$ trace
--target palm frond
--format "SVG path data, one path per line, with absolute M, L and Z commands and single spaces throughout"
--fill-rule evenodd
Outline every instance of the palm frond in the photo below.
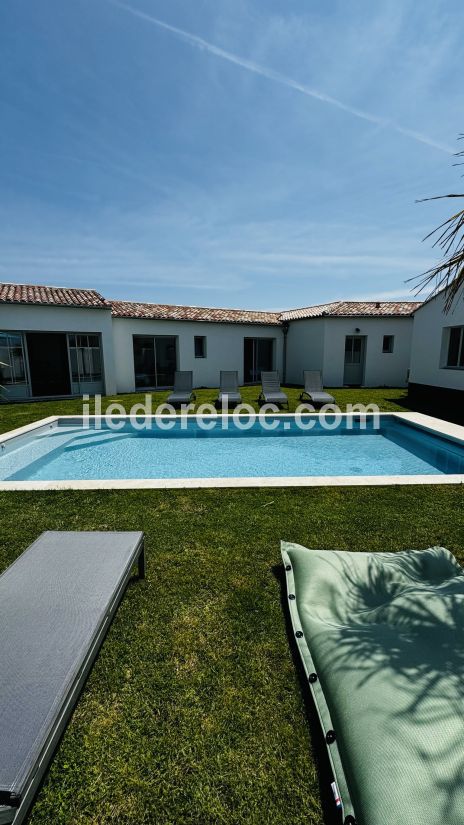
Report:
M 434 238 L 433 247 L 441 249 L 443 258 L 437 264 L 421 274 L 407 280 L 417 282 L 416 295 L 426 289 L 432 287 L 429 298 L 445 289 L 445 313 L 449 311 L 460 293 L 464 291 L 464 208 L 455 213 L 427 235 L 423 240 Z M 449 194 L 421 199 L 418 203 L 433 200 L 464 198 L 464 193 L 449 193 Z M 464 157 L 464 149 L 456 153 L 455 157 Z M 462 133 L 457 139 L 464 139 L 464 135 Z M 452 165 L 462 165 L 461 162 Z

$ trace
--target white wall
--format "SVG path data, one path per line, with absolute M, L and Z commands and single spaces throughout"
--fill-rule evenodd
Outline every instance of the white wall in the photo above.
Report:
M 45 332 L 66 332 L 99 333 L 101 337 L 106 393 L 111 394 L 116 393 L 116 382 L 113 352 L 112 321 L 110 310 L 92 308 L 88 307 L 62 307 L 14 304 L 0 304 L 0 331 Z
M 283 376 L 283 330 L 278 325 L 238 324 L 112 318 L 109 310 L 86 308 L 16 305 L 0 304 L 0 330 L 100 333 L 102 342 L 106 393 L 135 391 L 133 335 L 172 335 L 177 337 L 178 369 L 193 370 L 195 386 L 218 387 L 220 370 L 238 370 L 240 384 L 243 380 L 244 337 L 267 337 L 275 340 L 275 367 Z M 332 318 L 301 319 L 290 322 L 287 340 L 287 382 L 302 384 L 304 369 L 321 369 L 325 386 L 343 386 L 345 337 L 359 328 L 361 334 L 367 336 L 366 359 L 364 386 L 406 386 L 413 324 L 412 318 Z M 443 326 L 464 323 L 464 301 L 452 316 L 443 316 L 438 297 L 416 313 L 411 381 L 464 389 L 464 371 L 440 369 L 439 364 Z M 206 335 L 206 359 L 194 358 L 194 335 Z M 383 335 L 395 335 L 394 353 L 382 354 Z
M 181 370 L 193 370 L 194 387 L 218 387 L 220 370 L 238 370 L 240 383 L 243 383 L 244 337 L 263 337 L 275 339 L 275 368 L 282 374 L 283 333 L 280 326 L 235 324 L 137 319 L 113 318 L 113 329 L 114 351 L 117 375 L 117 392 L 131 392 L 135 390 L 133 335 L 168 335 L 177 337 L 177 367 Z M 206 336 L 206 358 L 194 358 L 194 336 Z
M 333 387 L 344 386 L 344 368 L 345 336 L 358 334 L 366 336 L 366 353 L 363 386 L 383 386 L 401 387 L 407 385 L 413 318 L 376 318 L 358 317 L 348 318 L 326 317 L 291 321 L 288 334 L 287 349 L 287 380 L 291 383 L 302 384 L 304 370 L 317 369 L 322 371 L 324 384 Z M 382 352 L 384 335 L 394 335 L 394 350 L 391 354 Z
M 313 319 L 295 320 L 290 322 L 287 338 L 287 365 L 286 378 L 289 383 L 303 384 L 303 370 L 323 370 L 325 321 L 322 317 Z
M 347 335 L 366 335 L 365 367 L 362 385 L 368 387 L 378 387 L 382 386 L 399 387 L 406 387 L 409 366 L 413 319 L 409 317 L 374 318 L 364 317 L 342 318 L 326 318 L 323 376 L 325 385 L 334 387 L 343 385 L 344 369 L 345 339 Z M 382 353 L 384 335 L 394 335 L 394 353 Z
M 413 331 L 411 357 L 410 382 L 458 390 L 464 390 L 464 369 L 450 368 L 445 367 L 447 352 L 446 342 L 447 336 L 446 329 L 453 326 L 464 326 L 464 301 L 461 296 L 448 314 L 444 313 L 445 295 L 441 294 L 427 302 L 415 313 Z

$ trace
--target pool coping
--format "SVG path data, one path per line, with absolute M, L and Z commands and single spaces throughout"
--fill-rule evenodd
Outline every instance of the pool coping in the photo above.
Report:
M 137 479 L 65 480 L 31 481 L 0 481 L 0 491 L 134 489 L 184 489 L 217 488 L 302 487 L 378 486 L 407 485 L 464 484 L 464 474 L 431 475 L 362 476 L 305 476 L 189 478 Z M 406 412 L 379 412 L 378 415 L 398 418 L 409 422 L 428 432 L 445 437 L 464 445 L 464 426 L 451 423 L 422 413 Z M 7 443 L 17 438 L 27 437 L 35 431 L 47 428 L 54 429 L 62 421 L 68 424 L 72 422 L 93 421 L 106 418 L 103 416 L 57 415 L 48 417 L 16 429 L 0 436 L 0 447 L 2 451 Z M 208 419 L 234 418 L 233 414 L 209 413 L 199 416 L 189 415 L 189 420 L 197 418 Z M 179 419 L 177 413 L 158 416 L 154 415 L 146 417 L 153 420 Z M 295 418 L 295 413 L 273 413 L 273 416 L 284 418 Z M 117 414 L 110 417 L 113 419 L 131 419 L 128 415 Z M 342 417 L 354 415 L 359 416 L 361 412 L 340 413 Z M 268 414 L 257 414 L 256 418 L 269 418 Z M 319 416 L 319 413 L 305 413 L 305 416 Z

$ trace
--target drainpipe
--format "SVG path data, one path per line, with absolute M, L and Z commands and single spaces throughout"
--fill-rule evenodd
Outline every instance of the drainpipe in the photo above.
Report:
M 282 382 L 285 386 L 286 382 L 287 362 L 287 337 L 289 326 L 289 322 L 285 321 L 282 325 L 283 337 L 284 335 L 283 342 L 283 371 Z

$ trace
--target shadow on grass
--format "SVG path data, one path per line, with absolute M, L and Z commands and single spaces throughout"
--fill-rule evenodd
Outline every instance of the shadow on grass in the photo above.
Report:
M 288 607 L 286 578 L 283 564 L 272 567 L 272 572 L 279 584 L 281 605 L 285 623 L 285 628 L 293 662 L 299 681 L 311 738 L 313 756 L 318 776 L 320 797 L 324 825 L 342 825 L 342 813 L 336 808 L 331 787 L 334 778 L 327 752 L 327 748 L 317 712 L 307 681 L 306 676 L 295 640 Z

